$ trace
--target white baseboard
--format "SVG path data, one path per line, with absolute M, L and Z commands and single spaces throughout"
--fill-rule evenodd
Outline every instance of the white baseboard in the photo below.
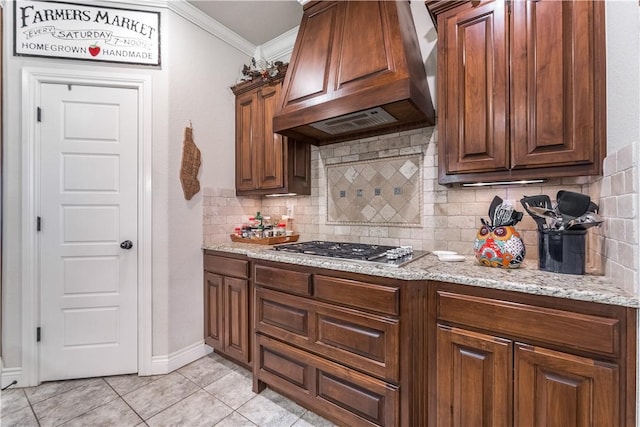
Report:
M 208 348 L 204 343 L 204 341 L 200 341 L 170 354 L 161 356 L 152 356 L 151 371 L 150 375 L 160 375 L 169 373 L 190 363 L 204 356 L 209 353 Z
M 6 368 L 2 367 L 1 372 L 1 387 L 4 387 L 10 384 L 15 380 L 17 383 L 14 387 L 23 387 L 27 385 L 21 384 L 22 380 L 22 367 L 12 368 Z
M 146 375 L 160 375 L 169 373 L 186 365 L 212 352 L 211 347 L 205 345 L 203 341 L 200 341 L 170 354 L 166 356 L 153 356 L 151 364 L 151 372 Z M 0 387 L 4 387 L 14 381 L 18 381 L 15 387 L 24 387 L 29 384 L 22 384 L 22 367 L 8 368 L 3 368 L 2 361 L 0 357 L 0 373 L 1 371 Z

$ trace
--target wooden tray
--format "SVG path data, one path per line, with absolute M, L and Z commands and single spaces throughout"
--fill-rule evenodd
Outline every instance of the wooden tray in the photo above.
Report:
M 256 238 L 245 238 L 232 234 L 230 235 L 232 241 L 234 242 L 249 243 L 256 244 L 271 245 L 284 243 L 295 242 L 299 239 L 299 234 L 293 234 L 289 236 L 279 236 L 264 238 L 254 239 Z

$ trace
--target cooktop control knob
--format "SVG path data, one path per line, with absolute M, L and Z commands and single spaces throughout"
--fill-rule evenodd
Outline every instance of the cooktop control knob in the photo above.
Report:
M 390 249 L 386 251 L 386 258 L 391 260 L 403 258 L 413 253 L 413 250 L 411 246 L 402 246 L 396 248 Z

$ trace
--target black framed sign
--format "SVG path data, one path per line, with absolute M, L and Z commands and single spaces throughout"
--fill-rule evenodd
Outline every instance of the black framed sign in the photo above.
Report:
M 160 35 L 160 13 L 127 9 L 48 1 L 28 0 L 16 0 L 14 6 L 14 56 L 33 56 L 159 66 L 161 62 Z

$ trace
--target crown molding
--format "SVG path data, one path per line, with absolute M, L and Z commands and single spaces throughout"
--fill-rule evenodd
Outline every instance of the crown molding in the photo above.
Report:
M 261 48 L 263 57 L 270 62 L 287 58 L 291 55 L 299 27 L 296 27 L 269 41 L 260 46 L 255 45 L 242 37 L 189 3 L 185 0 L 97 0 L 95 4 L 109 4 L 130 7 L 146 7 L 151 8 L 166 9 L 185 19 L 210 34 L 250 57 L 255 56 L 257 48 Z M 7 0 L 0 0 L 1 4 Z
M 254 55 L 256 46 L 211 17 L 207 15 L 185 0 L 104 0 L 95 2 L 98 4 L 116 4 L 121 6 L 134 7 L 142 6 L 152 8 L 166 9 L 185 19 L 210 34 L 250 57 Z
M 205 31 L 244 53 L 248 56 L 253 56 L 256 48 L 256 46 L 195 7 L 183 0 L 177 1 L 170 1 L 166 1 L 168 9 L 191 22 Z
M 260 46 L 263 55 L 266 60 L 270 62 L 286 59 L 286 63 L 291 56 L 299 28 L 297 25 L 296 27 L 269 41 Z

